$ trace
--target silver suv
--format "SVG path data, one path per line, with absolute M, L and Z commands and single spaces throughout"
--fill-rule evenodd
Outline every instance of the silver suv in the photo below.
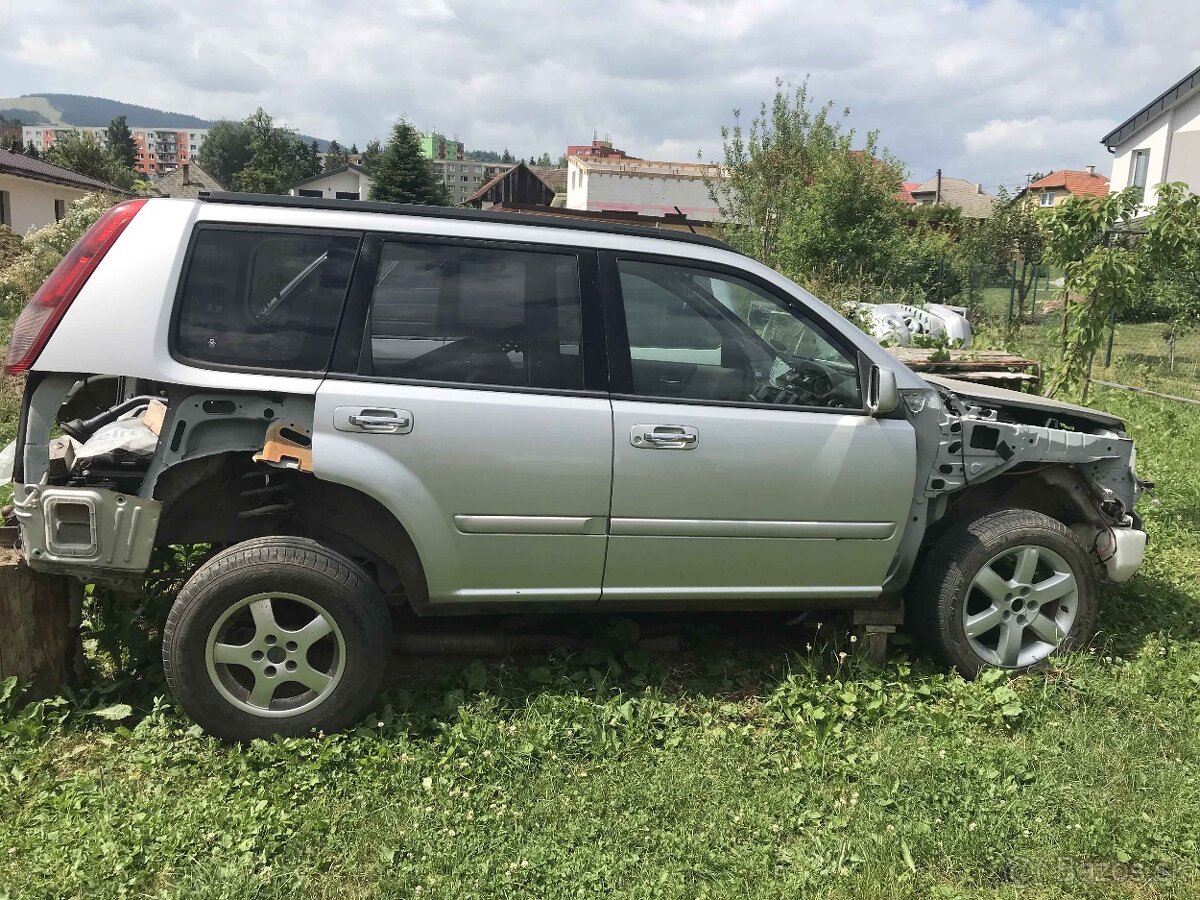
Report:
M 1142 561 L 1133 445 L 1117 417 L 1024 394 L 917 376 L 847 321 L 781 275 L 707 237 L 543 216 L 219 193 L 200 200 L 132 200 L 112 208 L 63 260 L 18 319 L 6 362 L 9 374 L 27 373 L 15 468 L 15 509 L 29 566 L 91 580 L 138 584 L 156 545 L 208 544 L 214 553 L 180 592 L 168 619 L 162 658 L 179 704 L 207 730 L 229 739 L 343 728 L 369 709 L 386 663 L 396 609 L 432 616 L 517 610 L 842 608 L 886 628 L 910 619 L 932 650 L 969 677 L 988 665 L 1023 670 L 1090 637 L 1100 582 L 1126 580 Z

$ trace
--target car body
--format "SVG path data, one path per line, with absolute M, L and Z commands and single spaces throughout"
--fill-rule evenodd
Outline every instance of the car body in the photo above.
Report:
M 943 536 L 1000 509 L 1032 510 L 1069 529 L 1096 577 L 1123 581 L 1138 567 L 1145 542 L 1133 510 L 1138 494 L 1133 445 L 1118 418 L 1028 395 L 919 377 L 841 316 L 786 278 L 711 238 L 563 218 L 249 195 L 215 195 L 197 200 L 130 201 L 109 212 L 35 298 L 15 330 L 8 371 L 29 372 L 17 446 L 14 501 L 26 558 L 35 569 L 132 584 L 143 575 L 156 544 L 205 543 L 221 549 L 282 535 L 316 542 L 394 607 L 406 605 L 421 616 L 514 610 L 846 608 L 872 611 L 874 622 L 900 622 L 917 565 Z

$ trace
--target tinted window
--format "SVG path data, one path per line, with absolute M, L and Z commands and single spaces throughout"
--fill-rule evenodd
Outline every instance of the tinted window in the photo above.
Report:
M 812 407 L 862 408 L 855 356 L 831 341 L 813 321 L 772 294 L 738 278 L 674 265 L 623 260 L 618 262 L 629 343 L 633 393 L 644 396 L 682 399 L 740 401 Z
M 357 236 L 204 229 L 197 234 L 186 276 L 178 320 L 176 346 L 181 355 L 204 362 L 319 372 L 327 366 L 359 243 Z
M 459 383 L 570 389 L 582 389 L 580 298 L 577 258 L 573 255 L 389 242 L 383 246 L 369 323 L 370 374 Z

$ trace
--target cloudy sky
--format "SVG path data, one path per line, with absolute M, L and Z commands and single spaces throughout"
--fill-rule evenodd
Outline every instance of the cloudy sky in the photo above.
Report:
M 618 146 L 646 158 L 713 159 L 720 155 L 720 128 L 736 107 L 751 113 L 772 94 L 776 76 L 796 81 L 808 74 L 813 95 L 850 109 L 854 127 L 880 130 L 884 144 L 906 162 L 913 180 L 929 178 L 936 168 L 989 186 L 1023 183 L 1025 172 L 1095 164 L 1107 175 L 1111 163 L 1098 138 L 1200 63 L 1200 22 L 1196 0 L 635 0 L 230 0 L 148 5 L 142 0 L 41 0 L 33 6 L 0 0 L 0 96 L 44 91 L 91 94 L 209 117 L 241 117 L 259 106 L 302 132 L 362 145 L 401 115 L 465 141 L 469 147 L 558 156 L 567 143 L 590 141 L 593 131 L 611 134 Z

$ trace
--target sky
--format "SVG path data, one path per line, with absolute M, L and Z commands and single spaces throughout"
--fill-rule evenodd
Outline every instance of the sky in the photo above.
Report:
M 926 181 L 936 169 L 986 186 L 1021 186 L 1029 172 L 1094 165 L 1107 176 L 1112 164 L 1099 138 L 1200 63 L 1200 0 L 823 0 L 253 0 L 228 0 L 148 5 L 142 0 L 42 0 L 32 5 L 0 0 L 0 96 L 45 92 L 90 94 L 212 118 L 241 118 L 260 106 L 291 128 L 349 145 L 384 136 L 398 116 L 464 141 L 470 149 L 509 149 L 522 156 L 563 153 L 568 143 L 587 143 L 597 131 L 634 156 L 671 160 L 721 159 L 721 129 L 739 108 L 747 119 L 774 93 L 776 77 L 796 84 L 807 76 L 812 96 L 850 110 L 849 123 L 859 131 L 879 130 L 881 143 L 905 163 L 911 180 Z

